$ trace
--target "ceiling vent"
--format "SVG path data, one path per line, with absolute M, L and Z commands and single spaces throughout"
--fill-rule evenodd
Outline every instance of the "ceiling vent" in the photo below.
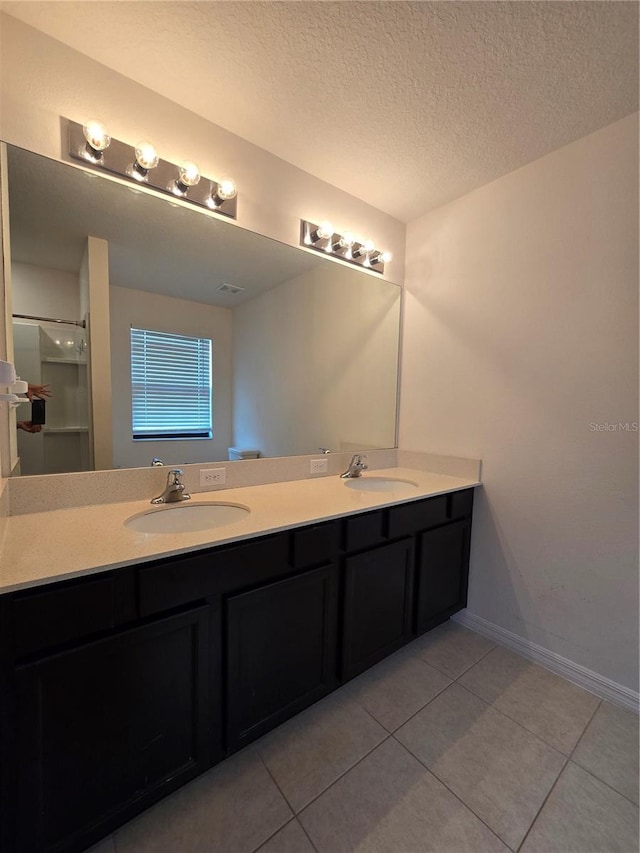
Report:
M 235 295 L 245 290 L 245 288 L 227 283 L 224 283 L 218 287 L 217 291 L 228 294 Z

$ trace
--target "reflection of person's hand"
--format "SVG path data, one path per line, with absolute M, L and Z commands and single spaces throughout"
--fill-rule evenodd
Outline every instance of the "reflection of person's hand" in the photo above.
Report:
M 26 432 L 31 433 L 39 433 L 42 429 L 42 425 L 38 424 L 34 424 L 30 421 L 17 421 L 17 428 Z
M 28 384 L 27 396 L 30 401 L 35 398 L 44 400 L 46 397 L 50 397 L 51 393 L 49 389 L 49 384 L 38 385 L 34 384 Z

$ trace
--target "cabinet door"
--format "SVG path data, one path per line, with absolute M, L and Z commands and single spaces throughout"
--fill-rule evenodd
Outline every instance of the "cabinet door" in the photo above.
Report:
M 421 634 L 448 618 L 454 613 L 466 606 L 469 558 L 469 549 L 471 524 L 469 519 L 422 533 L 419 538 L 417 632 Z
M 227 694 L 228 698 L 227 730 L 229 751 L 234 751 L 312 703 L 336 686 L 337 596 L 337 565 L 332 564 L 231 597 L 227 601 Z
M 21 853 L 81 849 L 207 767 L 210 762 L 211 740 L 209 721 L 210 683 L 208 654 L 209 608 L 201 607 L 23 666 L 16 671 L 17 707 L 14 742 L 15 850 Z
M 342 675 L 344 680 L 351 678 L 399 648 L 411 638 L 413 597 L 414 561 L 413 541 L 408 539 L 347 558 L 345 562 L 345 588 L 343 638 L 343 664 Z

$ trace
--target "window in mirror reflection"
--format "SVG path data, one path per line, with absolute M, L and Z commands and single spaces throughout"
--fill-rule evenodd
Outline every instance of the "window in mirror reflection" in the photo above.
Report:
M 208 338 L 200 338 L 141 329 L 131 328 L 132 435 L 135 440 L 202 438 L 212 438 L 212 341 Z

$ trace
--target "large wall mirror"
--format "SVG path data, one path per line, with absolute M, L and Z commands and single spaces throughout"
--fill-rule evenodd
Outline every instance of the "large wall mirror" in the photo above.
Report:
M 395 446 L 397 384 L 401 288 L 372 275 L 239 228 L 235 224 L 82 169 L 8 146 L 8 175 L 14 356 L 19 374 L 33 384 L 49 384 L 45 424 L 40 432 L 17 431 L 21 474 L 148 466 L 156 456 L 167 464 L 229 460 L 229 447 L 243 455 L 280 456 Z M 211 437 L 134 438 L 132 426 L 132 329 L 211 341 L 213 422 Z M 172 379 L 179 402 L 185 379 L 178 370 Z M 17 420 L 30 421 L 29 407 L 23 403 L 17 410 Z

